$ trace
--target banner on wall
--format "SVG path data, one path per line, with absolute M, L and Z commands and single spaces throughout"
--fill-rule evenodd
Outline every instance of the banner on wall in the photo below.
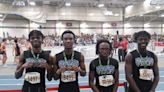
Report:
M 164 46 L 164 42 L 160 41 L 162 42 L 159 41 L 157 41 L 153 44 L 155 44 L 155 46 Z
M 113 27 L 117 27 L 117 23 L 116 22 L 112 22 L 111 25 Z
M 66 25 L 66 27 L 72 27 L 72 23 L 71 22 L 67 22 Z

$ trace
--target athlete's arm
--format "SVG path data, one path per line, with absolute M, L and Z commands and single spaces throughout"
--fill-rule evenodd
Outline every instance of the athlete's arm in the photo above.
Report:
M 111 92 L 117 92 L 119 81 L 119 69 L 116 69 L 114 76 L 115 78 L 115 83 L 113 89 L 113 91 Z
M 15 74 L 15 78 L 17 79 L 21 77 L 25 68 L 30 68 L 34 66 L 34 63 L 32 62 L 25 62 L 24 55 L 24 53 L 20 56 L 19 61 L 19 62 L 16 69 Z
M 94 92 L 100 92 L 98 88 L 95 86 L 94 81 L 94 74 L 95 76 L 94 71 L 89 71 L 89 85 L 93 91 Z
M 126 79 L 131 87 L 132 87 L 135 92 L 141 92 L 139 88 L 138 88 L 134 79 L 133 80 L 132 69 L 132 55 L 129 53 L 125 58 L 125 71 Z
M 50 82 L 51 81 L 53 76 L 52 77 L 53 74 L 53 69 L 52 71 L 53 67 L 54 58 L 51 56 L 49 56 L 49 62 L 47 70 L 47 78 Z
M 19 59 L 19 62 L 16 69 L 15 74 L 15 78 L 17 79 L 21 77 L 23 73 L 24 69 L 23 65 L 24 63 L 24 55 L 22 54 Z
M 154 78 L 152 86 L 150 92 L 155 92 L 155 90 L 159 81 L 159 71 L 158 64 L 158 60 L 156 55 L 154 55 L 154 65 L 153 70 L 154 74 Z
M 54 80 L 58 80 L 60 77 L 60 73 L 61 73 L 57 67 L 56 58 L 56 56 L 54 56 L 53 67 L 53 74 Z
M 80 66 L 79 71 L 81 76 L 85 76 L 86 74 L 86 70 L 84 62 L 84 57 L 81 53 L 80 60 Z

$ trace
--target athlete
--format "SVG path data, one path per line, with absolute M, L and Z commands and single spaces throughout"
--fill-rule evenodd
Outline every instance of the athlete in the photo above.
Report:
M 157 86 L 159 79 L 159 71 L 157 61 L 158 63 L 157 56 L 152 52 L 147 50 L 147 46 L 151 38 L 151 36 L 148 32 L 144 31 L 141 31 L 135 34 L 135 41 L 136 41 L 138 46 L 137 50 L 135 50 L 131 52 L 126 56 L 125 61 L 126 61 L 125 66 L 125 70 L 126 78 L 129 84 L 129 92 L 155 92 L 155 90 Z
M 16 79 L 20 78 L 23 74 L 23 73 L 25 69 L 24 81 L 23 85 L 22 92 L 46 92 L 45 78 L 45 74 L 47 70 L 47 79 L 50 80 L 52 76 L 50 76 L 51 74 L 53 62 L 54 62 L 52 56 L 51 58 L 50 53 L 51 52 L 42 50 L 41 45 L 43 41 L 44 36 L 43 35 L 40 31 L 36 30 L 32 30 L 29 34 L 29 41 L 31 42 L 32 48 L 31 50 L 24 51 L 22 55 L 20 56 L 19 63 L 16 69 L 15 76 Z
M 58 92 L 80 92 L 79 88 L 78 79 L 78 74 L 79 72 L 81 76 L 85 76 L 86 75 L 86 71 L 84 61 L 84 57 L 81 52 L 75 51 L 73 49 L 73 45 L 75 41 L 75 35 L 72 31 L 68 30 L 67 29 L 64 33 L 63 31 L 62 37 L 64 48 L 65 49 L 61 52 L 55 55 L 55 59 L 56 63 L 54 66 L 58 66 L 54 68 L 55 74 L 54 73 L 54 78 L 55 80 L 60 79 L 59 87 Z
M 0 54 L 2 54 L 2 61 L 3 67 L 7 67 L 6 63 L 7 59 L 7 55 L 6 50 L 7 40 L 4 38 L 2 41 L 2 42 L 0 46 Z
M 117 87 L 119 80 L 118 81 L 119 77 L 118 61 L 115 59 L 110 57 L 111 52 L 112 48 L 112 44 L 107 40 L 103 39 L 104 40 L 99 40 L 96 45 L 96 54 L 99 55 L 98 58 L 97 58 L 92 61 L 91 60 L 89 71 L 89 84 L 93 91 L 96 92 L 117 92 L 117 91 L 118 85 Z M 95 84 L 94 81 L 94 80 L 96 80 Z

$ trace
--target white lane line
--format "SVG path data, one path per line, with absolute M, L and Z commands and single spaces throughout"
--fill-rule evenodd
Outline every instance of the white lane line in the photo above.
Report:
M 21 83 L 16 83 L 18 84 L 0 84 L 0 86 L 5 86 L 10 85 L 8 86 L 18 85 L 22 85 L 24 83 L 19 84 Z M 46 83 L 46 85 L 50 85 L 55 84 L 53 85 L 57 84 L 55 85 L 59 84 L 59 81 L 53 81 L 56 83 Z M 83 83 L 87 83 L 88 85 L 88 81 L 79 81 L 79 84 Z M 119 79 L 120 81 L 123 80 L 125 81 L 125 79 Z
M 11 86 L 20 85 L 24 85 L 22 83 L 18 83 L 16 84 L 0 84 L 0 86 Z M 46 83 L 46 85 L 53 85 L 51 84 L 55 85 L 58 85 L 60 83 Z M 87 83 L 88 85 L 88 81 L 84 81 L 82 82 L 79 83 Z
M 15 86 L 18 85 L 16 86 L 23 85 L 22 83 L 18 83 L 16 84 L 0 84 L 0 86 Z M 46 85 L 58 85 L 60 83 L 46 83 Z M 88 84 L 88 81 L 82 81 L 84 82 L 80 82 L 79 84 L 84 83 Z M 164 84 L 164 82 L 159 82 L 159 84 Z M 159 92 L 164 92 L 164 91 L 156 91 Z
M 0 79 L 0 81 L 23 81 L 25 79 L 17 79 L 19 80 L 15 79 Z M 125 80 L 123 77 L 122 79 L 118 79 L 121 80 Z M 81 81 L 80 78 L 79 81 Z M 47 79 L 46 81 L 48 81 Z M 163 77 L 164 77 L 164 76 L 163 75 Z M 88 79 L 87 78 L 87 80 L 88 80 Z M 53 80 L 52 79 L 52 81 L 53 81 Z M 55 81 L 55 80 L 54 79 L 54 81 Z

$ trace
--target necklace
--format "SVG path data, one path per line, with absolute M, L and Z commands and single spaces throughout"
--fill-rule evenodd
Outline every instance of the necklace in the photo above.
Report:
M 99 55 L 99 63 L 101 67 L 102 65 L 101 60 Z M 110 63 L 109 56 L 108 58 L 107 65 L 111 64 Z
M 35 55 L 33 50 L 31 50 L 32 55 L 34 59 L 38 61 L 40 54 L 42 51 L 41 49 L 40 53 L 37 54 L 37 56 Z
M 68 60 L 64 51 L 63 52 L 64 60 L 68 66 L 68 61 L 67 63 Z M 71 61 L 73 61 L 74 57 L 74 51 L 72 52 Z
M 147 61 L 148 56 L 147 55 L 147 51 L 146 53 L 146 57 L 144 59 L 138 49 L 137 50 L 137 51 L 141 59 L 141 60 L 144 64 L 144 68 L 146 68 L 148 66 L 146 61 Z

